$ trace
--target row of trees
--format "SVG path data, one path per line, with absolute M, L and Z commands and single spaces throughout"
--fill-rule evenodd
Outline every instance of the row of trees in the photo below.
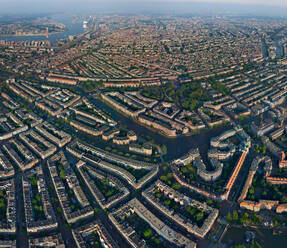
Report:
M 250 187 L 248 192 L 247 199 L 254 200 L 264 199 L 269 200 L 277 200 L 281 202 L 279 203 L 287 203 L 287 194 L 286 196 L 284 185 L 274 185 L 267 182 L 263 176 L 264 175 L 258 175 L 256 174 L 253 179 L 251 187 Z
M 226 219 L 229 223 L 236 224 L 253 224 L 258 225 L 262 223 L 262 217 L 254 213 L 252 214 L 247 213 L 249 212 L 242 213 L 244 214 L 238 213 L 238 211 L 234 210 L 231 214 L 229 211 L 226 217 Z
M 252 248 L 261 248 L 261 245 L 256 241 L 255 241 L 251 243 L 249 247 Z M 245 245 L 238 244 L 233 246 L 235 247 L 233 248 L 246 248 L 246 246 Z

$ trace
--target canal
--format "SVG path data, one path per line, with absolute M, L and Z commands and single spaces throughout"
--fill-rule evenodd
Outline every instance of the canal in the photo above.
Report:
M 180 157 L 186 154 L 190 149 L 195 148 L 199 148 L 202 154 L 206 154 L 209 148 L 210 138 L 218 135 L 229 128 L 225 126 L 221 126 L 208 130 L 204 130 L 198 134 L 195 134 L 191 136 L 187 136 L 183 135 L 176 138 L 170 138 L 160 134 L 157 132 L 148 128 L 129 118 L 117 112 L 112 108 L 105 104 L 99 100 L 94 98 L 88 99 L 91 101 L 100 109 L 111 114 L 112 118 L 128 129 L 135 131 L 137 135 L 142 135 L 146 137 L 150 137 L 156 144 L 160 145 L 164 144 L 167 148 L 167 153 L 164 157 L 164 161 L 169 161 Z

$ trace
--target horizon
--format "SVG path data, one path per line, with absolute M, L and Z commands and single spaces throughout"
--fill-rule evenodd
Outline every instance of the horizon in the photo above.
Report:
M 287 16 L 287 2 L 280 0 L 276 0 L 271 3 L 266 0 L 261 1 L 257 0 L 253 0 L 249 1 L 245 0 L 233 0 L 229 1 L 225 0 L 161 0 L 136 0 L 132 1 L 128 0 L 108 0 L 104 3 L 97 0 L 81 0 L 83 1 L 75 0 L 61 0 L 61 2 L 54 0 L 47 1 L 25 0 L 21 1 L 17 0 L 7 1 L 9 0 L 2 0 L 2 7 L 0 11 L 0 15 L 23 14 L 47 14 L 69 12 L 72 14 L 86 13 L 133 13 L 156 14 L 219 14 L 269 16 Z

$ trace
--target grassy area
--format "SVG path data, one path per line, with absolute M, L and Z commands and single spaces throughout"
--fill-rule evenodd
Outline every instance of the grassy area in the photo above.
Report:
M 5 191 L 4 190 L 0 190 L 0 218 L 1 220 L 5 220 L 6 219 L 7 205 L 7 196 Z
M 196 169 L 191 162 L 189 165 L 183 166 L 180 168 L 180 170 L 183 175 L 191 180 L 194 180 L 196 177 Z
M 116 187 L 111 185 L 108 180 L 104 179 L 95 179 L 94 181 L 96 185 L 104 196 L 106 198 L 108 198 L 118 193 L 119 191 Z
M 30 176 L 30 177 L 32 196 L 32 204 L 34 216 L 35 221 L 44 220 L 45 218 L 45 214 L 43 210 L 43 205 L 40 192 L 38 190 L 38 185 L 37 187 L 38 180 L 36 176 L 34 175 Z

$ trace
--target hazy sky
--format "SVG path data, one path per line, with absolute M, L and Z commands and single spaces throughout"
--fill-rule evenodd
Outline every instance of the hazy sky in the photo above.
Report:
M 220 3 L 230 3 L 228 4 L 234 3 L 238 4 L 259 5 L 264 5 L 283 6 L 287 6 L 287 0 L 158 0 L 156 1 L 165 2 L 201 2 Z M 148 2 L 152 2 L 152 0 L 142 0 Z M 139 0 L 135 0 L 133 1 L 137 1 Z
M 174 11 L 174 13 L 185 12 L 183 13 L 194 12 L 228 12 L 251 13 L 257 13 L 285 15 L 287 16 L 287 0 L 0 0 L 0 14 L 21 13 L 40 13 L 68 11 L 72 12 L 91 11 L 122 12 L 126 11 L 128 12 L 139 11 L 154 12 Z
M 226 3 L 230 4 L 232 3 L 241 4 L 264 5 L 283 6 L 287 6 L 287 1 L 285 0 L 118 0 L 118 2 L 128 2 L 132 3 L 139 2 L 137 3 L 144 2 L 175 2 L 173 3 L 180 2 L 188 2 L 190 3 L 195 2 L 204 3 L 202 2 L 219 3 Z M 1 6 L 3 6 L 2 3 L 10 5 L 16 4 L 15 5 L 21 4 L 20 5 L 30 4 L 43 5 L 59 4 L 63 3 L 68 4 L 79 4 L 86 3 L 93 4 L 91 3 L 98 4 L 104 4 L 108 2 L 112 2 L 113 3 L 117 1 L 115 0 L 0 0 Z

